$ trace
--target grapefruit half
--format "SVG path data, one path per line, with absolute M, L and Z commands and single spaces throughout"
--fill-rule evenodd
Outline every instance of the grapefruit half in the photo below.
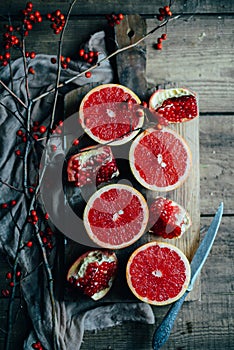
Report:
M 84 130 L 92 139 L 101 144 L 121 145 L 127 142 L 136 136 L 143 124 L 144 120 L 144 115 L 137 112 L 139 108 L 140 100 L 136 94 L 126 87 L 118 84 L 103 84 L 89 91 L 82 100 L 79 111 L 79 120 Z
M 148 222 L 148 216 L 149 216 L 147 204 L 142 194 L 132 187 L 121 184 L 115 184 L 113 185 L 108 185 L 103 187 L 93 194 L 88 201 L 84 211 L 84 224 L 89 237 L 100 247 L 112 249 L 120 249 L 130 245 L 137 241 L 144 233 Z
M 171 244 L 153 241 L 144 245 L 133 252 L 128 261 L 126 271 L 127 282 L 131 290 L 136 297 L 144 302 L 154 305 L 164 305 L 172 303 L 181 297 L 185 292 L 188 287 L 191 274 L 190 265 L 188 260 L 181 250 Z
M 181 88 L 175 88 L 173 89 L 161 89 L 154 92 L 151 96 L 149 102 L 149 108 L 164 118 L 170 123 L 176 123 L 185 122 L 191 120 L 199 116 L 198 106 L 197 95 L 189 89 Z
M 131 146 L 129 156 L 130 166 L 133 174 L 140 184 L 148 189 L 155 191 L 168 191 L 173 190 L 181 185 L 188 177 L 192 163 L 192 156 L 189 147 L 183 138 L 177 133 L 169 128 L 165 128 L 158 130 L 151 128 L 146 130 L 136 137 Z

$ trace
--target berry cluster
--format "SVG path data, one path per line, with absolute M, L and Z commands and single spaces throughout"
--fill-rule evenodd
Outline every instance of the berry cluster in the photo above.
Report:
M 159 21 L 163 21 L 166 16 L 172 16 L 172 13 L 169 6 L 164 6 L 164 8 L 159 8 L 159 15 L 158 13 L 157 18 Z
M 65 17 L 65 15 L 58 9 L 52 13 L 48 13 L 47 15 L 47 19 L 51 22 L 51 28 L 53 29 L 54 33 L 54 34 L 58 35 L 62 30 L 66 22 Z
M 13 288 L 15 284 L 14 285 L 12 273 L 9 270 L 6 274 L 6 280 L 8 281 L 8 285 L 9 287 L 1 290 L 1 292 L 2 296 L 7 297 L 10 295 L 10 291 L 9 286 L 11 288 Z M 21 275 L 21 271 L 18 269 L 17 268 L 16 275 L 16 281 L 17 283 L 20 279 Z
M 50 250 L 54 249 L 53 248 L 53 232 L 49 226 L 43 231 L 40 231 L 40 235 L 44 246 Z M 47 215 L 49 214 L 44 214 Z
M 39 11 L 33 11 L 33 6 L 32 2 L 27 2 L 25 9 L 21 11 L 23 16 L 22 21 L 22 25 L 15 27 L 11 25 L 5 25 L 6 32 L 3 35 L 3 47 L 5 51 L 0 57 L 0 61 L 3 66 L 7 66 L 10 60 L 11 56 L 10 49 L 16 47 L 21 47 L 21 41 L 18 36 L 14 34 L 15 31 L 18 35 L 23 36 L 28 36 L 30 30 L 32 30 L 34 23 L 42 22 L 42 17 Z M 33 58 L 36 56 L 35 52 L 30 52 L 32 53 L 27 52 L 25 57 Z M 35 74 L 30 72 L 28 73 Z
M 17 201 L 15 200 L 11 200 L 10 203 L 6 203 L 6 202 L 1 204 L 1 208 L 3 209 L 7 209 L 7 208 L 15 206 L 17 203 Z
M 23 35 L 26 36 L 27 36 L 30 30 L 32 30 L 34 22 L 35 23 L 41 23 L 42 21 L 42 17 L 39 11 L 31 11 L 33 10 L 33 6 L 32 2 L 28 2 L 24 10 L 22 10 L 23 18 Z M 19 27 L 19 31 L 21 30 Z
M 162 42 L 167 39 L 167 34 L 163 33 L 165 34 L 162 34 L 160 38 L 158 38 L 157 42 L 154 46 L 155 49 L 160 50 L 162 49 Z
M 34 343 L 33 342 L 32 347 L 34 349 L 43 350 L 44 349 L 40 341 L 38 341 Z
M 115 25 L 119 25 L 122 20 L 124 19 L 124 15 L 122 13 L 118 14 L 117 14 L 111 13 L 113 14 L 108 14 L 105 16 L 108 22 L 109 26 L 114 27 Z
M 97 60 L 99 53 L 98 51 L 85 51 L 85 49 L 80 49 L 79 52 L 79 57 L 84 61 L 91 64 L 95 64 L 97 61 Z
M 33 121 L 33 127 L 32 125 L 31 131 L 33 135 L 33 138 L 36 140 L 38 140 L 41 135 L 45 133 L 47 129 L 46 126 L 42 125 L 39 125 L 39 122 L 35 121 L 34 123 Z

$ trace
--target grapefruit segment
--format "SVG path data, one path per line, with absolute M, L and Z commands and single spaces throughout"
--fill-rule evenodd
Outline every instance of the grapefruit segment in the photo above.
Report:
M 150 232 L 158 236 L 160 236 L 166 239 L 178 238 L 182 236 L 188 229 L 191 225 L 191 219 L 189 215 L 185 209 L 180 205 L 173 200 L 162 197 L 157 197 L 151 204 L 149 211 L 149 220 Z
M 137 95 L 125 86 L 114 84 L 105 84 L 97 87 L 88 92 L 83 99 L 80 105 L 79 114 L 80 123 L 84 130 L 92 139 L 101 144 L 111 143 L 111 145 L 119 145 L 127 142 L 136 136 L 143 124 L 144 120 L 144 114 L 139 115 L 137 111 L 141 102 Z
M 189 261 L 187 259 L 180 249 L 170 244 L 161 242 L 150 242 L 140 247 L 133 252 L 128 261 L 126 269 L 126 274 L 128 286 L 136 297 L 144 302 L 154 305 L 164 305 L 172 303 L 181 297 L 185 292 L 189 284 L 191 273 Z
M 198 117 L 199 113 L 198 108 L 197 95 L 193 92 L 187 89 L 183 88 L 175 88 L 173 89 L 161 89 L 154 92 L 151 96 L 149 102 L 149 107 L 152 111 L 157 113 L 160 116 L 164 118 L 170 123 L 176 123 L 185 122 L 193 119 Z
M 112 249 L 120 249 L 132 244 L 142 236 L 147 226 L 149 213 L 147 204 L 143 196 L 136 190 L 130 186 L 119 184 L 105 186 L 97 191 L 89 200 L 84 211 L 84 224 L 87 232 L 91 239 L 100 247 Z
M 134 140 L 130 148 L 129 158 L 131 170 L 133 174 L 140 184 L 148 189 L 155 191 L 170 191 L 180 186 L 188 177 L 191 166 L 191 152 L 188 146 L 182 137 L 177 133 L 168 128 L 164 128 L 161 130 L 156 130 L 152 128 L 144 131 Z

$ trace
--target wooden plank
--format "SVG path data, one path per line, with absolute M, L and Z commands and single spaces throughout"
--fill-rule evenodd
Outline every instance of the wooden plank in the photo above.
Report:
M 233 201 L 234 195 L 233 183 L 234 173 L 234 155 L 233 151 L 234 145 L 234 115 L 227 116 L 223 115 L 211 116 L 213 115 L 209 115 L 200 117 L 200 156 L 201 160 L 200 164 L 201 194 L 201 214 L 212 214 L 215 212 L 220 201 L 224 201 L 224 214 L 234 214 L 234 205 Z
M 103 0 L 87 0 L 82 2 L 78 1 L 74 6 L 72 14 L 79 15 L 101 15 L 116 12 L 114 13 L 141 14 L 150 15 L 158 13 L 158 9 L 168 3 L 160 0 L 151 1 L 147 0 L 143 2 L 140 0 L 131 1 Z M 234 6 L 233 1 L 217 0 L 214 1 L 210 0 L 202 1 L 204 0 L 192 1 L 177 0 L 173 3 L 172 10 L 175 13 L 227 13 L 234 12 Z M 59 1 L 52 0 L 48 1 L 36 0 L 33 3 L 35 9 L 40 11 L 44 14 L 55 10 L 59 8 L 62 12 L 66 13 L 70 2 L 69 0 Z M 18 15 L 19 11 L 25 7 L 25 0 L 9 0 L 1 4 L 1 13 L 3 16 L 14 15 Z
M 158 38 L 165 30 L 164 28 L 157 32 L 147 40 L 147 80 L 151 86 L 159 86 L 164 84 L 173 85 L 174 82 L 179 86 L 187 87 L 197 92 L 199 96 L 200 113 L 205 113 L 214 112 L 218 113 L 233 112 L 234 104 L 233 100 L 234 90 L 233 57 L 234 53 L 233 42 L 233 16 L 228 17 L 218 16 L 200 16 L 198 15 L 190 18 L 186 22 L 183 18 L 175 21 L 168 25 L 167 29 L 168 39 L 163 44 L 163 49 L 160 51 L 154 49 L 154 45 Z M 148 31 L 155 27 L 158 21 L 151 19 L 147 21 Z

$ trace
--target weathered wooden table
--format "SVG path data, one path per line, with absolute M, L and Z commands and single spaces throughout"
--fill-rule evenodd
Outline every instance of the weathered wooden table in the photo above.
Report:
M 233 60 L 234 49 L 233 47 L 234 1 L 186 1 L 178 0 L 172 6 L 173 15 L 182 14 L 181 18 L 169 24 L 167 28 L 168 40 L 164 43 L 162 51 L 156 51 L 153 47 L 158 35 L 146 39 L 147 58 L 146 63 L 146 77 L 148 86 L 169 86 L 178 85 L 190 88 L 199 94 L 200 114 L 199 128 L 200 144 L 200 180 L 200 228 L 208 226 L 220 201 L 224 201 L 224 215 L 221 226 L 210 255 L 201 273 L 201 296 L 199 300 L 189 301 L 185 303 L 177 319 L 170 338 L 163 349 L 206 350 L 234 349 L 233 266 L 233 218 L 234 214 L 233 201 L 233 116 L 234 105 L 233 101 L 234 83 Z M 128 14 L 139 14 L 146 21 L 147 31 L 153 28 L 157 22 L 155 17 L 159 7 L 166 5 L 160 1 L 126 1 L 122 4 L 116 1 L 90 0 L 77 3 L 73 10 L 64 43 L 63 54 L 75 57 L 80 44 L 93 33 L 106 27 L 106 22 L 104 14 L 114 12 Z M 155 307 L 156 325 L 152 326 L 131 323 L 95 333 L 86 332 L 81 350 L 128 349 L 151 350 L 151 340 L 154 329 L 160 322 L 169 307 Z M 41 53 L 51 53 L 51 46 L 55 38 L 47 30 L 47 24 L 42 23 L 29 38 L 31 49 Z M 12 350 L 21 349 L 24 338 L 30 325 L 27 317 L 27 313 L 24 307 L 19 309 L 12 339 Z M 10 12 L 14 16 L 18 16 L 18 10 L 24 6 L 24 1 L 13 0 L 1 5 L 1 19 L 2 25 Z M 68 1 L 52 1 L 48 2 L 34 1 L 35 6 L 44 14 L 58 8 L 65 12 L 68 6 Z M 0 349 L 4 349 L 4 336 L 3 329 L 6 316 L 7 300 L 0 296 Z M 0 255 L 0 289 L 5 281 L 5 274 L 8 268 L 6 263 Z

